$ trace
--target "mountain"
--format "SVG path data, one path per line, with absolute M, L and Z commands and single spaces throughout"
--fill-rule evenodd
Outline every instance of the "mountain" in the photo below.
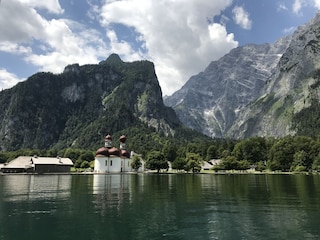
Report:
M 275 69 L 272 75 L 268 80 L 259 98 L 242 111 L 232 127 L 229 131 L 229 135 L 235 137 L 246 137 L 255 135 L 266 136 L 283 136 L 296 134 L 300 135 L 315 136 L 320 134 L 320 67 L 320 12 L 307 24 L 299 27 L 293 34 L 290 44 L 282 56 Z
M 273 44 L 268 44 L 256 45 L 252 44 L 235 48 L 223 57 L 216 61 L 211 62 L 205 70 L 197 75 L 191 77 L 183 87 L 171 96 L 165 98 L 165 105 L 173 107 L 182 123 L 191 128 L 212 137 L 225 137 L 227 133 L 234 123 L 238 118 L 240 110 L 244 108 L 250 103 L 260 96 L 261 90 L 267 80 L 272 74 L 280 58 L 289 44 L 291 36 L 282 38 Z
M 73 147 L 92 148 L 103 144 L 103 139 L 106 133 L 125 132 L 129 129 L 147 129 L 152 132 L 160 132 L 165 136 L 173 136 L 176 129 L 182 126 L 174 111 L 163 104 L 162 93 L 155 72 L 153 63 L 146 61 L 139 61 L 128 63 L 122 61 L 117 54 L 113 54 L 104 61 L 97 64 L 79 66 L 75 64 L 66 66 L 62 74 L 55 74 L 43 72 L 37 73 L 12 88 L 0 92 L 0 151 L 7 151 L 22 148 L 36 148 L 40 149 Z
M 284 37 L 272 44 L 252 45 L 242 46 L 232 50 L 226 55 L 217 61 L 211 62 L 204 71 L 190 78 L 183 87 L 165 100 L 166 105 L 174 108 L 180 120 L 187 126 L 209 136 L 235 138 L 245 138 L 253 136 L 270 136 L 281 137 L 292 134 L 314 136 L 320 133 L 320 94 L 319 90 L 320 78 L 320 12 L 310 22 L 300 27 L 290 36 Z

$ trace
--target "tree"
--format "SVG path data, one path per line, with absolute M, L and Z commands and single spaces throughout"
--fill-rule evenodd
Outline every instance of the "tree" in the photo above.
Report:
M 162 149 L 162 151 L 165 157 L 168 161 L 173 162 L 175 159 L 177 155 L 177 147 L 172 143 L 168 141 L 164 144 L 164 145 Z
M 81 160 L 90 162 L 94 160 L 95 156 L 94 158 L 94 155 L 92 151 L 83 151 L 80 156 L 80 158 Z
M 298 172 L 307 170 L 305 164 L 307 160 L 307 153 L 304 151 L 303 150 L 296 152 L 294 155 L 294 159 L 290 169 L 290 171 L 296 171 Z
M 142 165 L 142 163 L 140 159 L 137 155 L 134 155 L 132 159 L 131 166 L 135 171 L 139 171 L 138 170 Z
M 66 150 L 64 154 L 64 157 L 69 158 L 74 162 L 79 159 L 80 154 L 80 150 L 79 149 L 75 149 L 70 148 L 66 149 Z
M 90 167 L 90 163 L 87 161 L 83 161 L 80 166 L 80 168 L 89 168 Z
M 4 152 L 0 152 L 0 163 L 4 163 L 8 161 L 9 157 L 8 154 L 7 154 Z
M 235 146 L 233 151 L 233 155 L 240 161 L 241 160 L 245 160 L 250 161 L 248 162 L 252 164 L 254 163 L 267 160 L 267 148 L 266 141 L 264 138 L 260 137 L 254 137 L 238 142 Z
M 172 163 L 172 168 L 177 170 L 181 170 L 185 169 L 185 167 L 186 163 L 187 163 L 185 158 L 184 158 L 179 157 L 175 159 Z
M 83 161 L 79 159 L 75 161 L 74 166 L 76 168 L 80 168 Z
M 212 145 L 208 147 L 207 151 L 206 160 L 210 160 L 216 158 L 217 158 L 217 147 L 216 145 Z
M 320 171 L 320 152 L 317 157 L 315 159 L 312 165 L 312 170 L 318 172 Z
M 228 170 L 234 170 L 238 169 L 239 162 L 238 161 L 236 157 L 232 156 L 228 156 L 224 158 L 223 158 L 220 164 L 218 165 L 221 165 L 221 169 Z
M 151 170 L 157 170 L 158 174 L 159 173 L 161 169 L 168 169 L 169 167 L 167 160 L 166 161 L 165 157 L 162 152 L 157 151 L 153 151 L 148 154 L 146 162 L 146 167 Z
M 279 140 L 274 144 L 270 150 L 269 154 L 269 158 L 268 161 L 270 161 L 269 167 L 271 165 L 273 169 L 270 170 L 276 170 L 289 171 L 292 163 L 293 161 L 293 157 L 296 150 L 296 146 L 294 143 L 294 138 L 290 136 L 284 138 Z
M 262 171 L 266 170 L 266 167 L 264 162 L 260 161 L 256 163 L 256 165 L 255 170 L 258 171 L 262 172 Z
M 201 158 L 199 154 L 193 153 L 187 153 L 186 160 L 185 169 L 187 172 L 191 170 L 193 173 L 198 172 L 200 172 L 201 168 L 202 159 Z

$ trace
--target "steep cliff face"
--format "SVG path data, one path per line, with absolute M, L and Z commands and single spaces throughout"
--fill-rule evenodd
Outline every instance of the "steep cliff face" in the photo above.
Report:
M 267 79 L 271 76 L 280 58 L 288 46 L 290 41 L 290 36 L 281 39 L 273 44 L 253 45 L 242 46 L 232 50 L 226 55 L 217 61 L 211 62 L 205 70 L 197 75 L 190 78 L 188 82 L 179 90 L 171 96 L 165 99 L 165 104 L 174 108 L 181 121 L 187 126 L 191 128 L 213 137 L 224 137 L 232 126 L 239 116 L 239 112 L 258 97 L 259 97 Z
M 152 62 L 142 61 L 127 63 L 123 62 L 118 56 L 113 54 L 106 60 L 96 65 L 88 65 L 80 66 L 76 64 L 67 66 L 63 73 L 57 75 L 50 73 L 38 73 L 10 89 L 0 92 L 0 150 L 14 150 L 20 148 L 40 148 L 77 146 L 82 147 L 89 147 L 100 141 L 107 132 L 116 132 L 131 126 L 145 124 L 167 135 L 173 134 L 175 128 L 181 125 L 174 111 L 163 104 L 162 95 Z
M 319 75 L 320 65 L 320 13 L 316 17 L 307 24 L 298 28 L 292 37 L 291 43 L 282 56 L 272 76 L 267 82 L 261 96 L 248 107 L 242 111 L 234 125 L 229 132 L 229 136 L 238 137 L 242 138 L 255 135 L 266 136 L 284 136 L 290 134 L 312 135 L 311 131 L 307 125 L 312 125 L 314 133 L 319 127 L 316 119 L 320 119 L 319 111 L 315 111 L 318 107 L 320 96 L 319 91 L 320 79 Z

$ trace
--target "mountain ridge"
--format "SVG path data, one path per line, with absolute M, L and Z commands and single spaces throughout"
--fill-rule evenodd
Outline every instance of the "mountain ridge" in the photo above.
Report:
M 247 45 L 235 48 L 218 60 L 211 62 L 205 70 L 197 75 L 191 77 L 183 87 L 172 95 L 164 100 L 166 105 L 174 108 L 181 121 L 187 126 L 192 128 L 212 137 L 224 137 L 226 133 L 237 117 L 238 112 L 248 104 L 257 98 L 268 77 L 270 77 L 277 60 L 279 60 L 290 40 L 290 35 L 277 41 L 273 44 L 264 44 L 260 45 L 254 44 Z
M 0 92 L 0 106 L 3 111 L 0 112 L 0 150 L 14 150 L 20 148 L 53 148 L 74 147 L 95 148 L 107 132 L 123 131 L 128 128 L 138 126 L 144 126 L 155 130 L 169 136 L 175 134 L 175 129 L 181 127 L 180 122 L 171 108 L 164 106 L 162 99 L 162 93 L 155 72 L 153 63 L 146 61 L 139 61 L 128 63 L 122 61 L 118 55 L 113 54 L 98 64 L 89 64 L 85 65 L 73 64 L 66 66 L 63 72 L 59 74 L 40 72 L 31 76 L 25 81 L 19 83 L 12 88 Z
M 210 63 L 204 71 L 190 78 L 183 87 L 172 95 L 165 98 L 165 104 L 174 108 L 181 122 L 187 126 L 211 137 L 245 138 L 253 136 L 269 136 L 280 137 L 295 134 L 303 134 L 312 130 L 301 129 L 306 126 L 305 122 L 298 113 L 309 106 L 311 97 L 317 95 L 316 90 L 310 91 L 310 86 L 317 86 L 317 76 L 320 60 L 318 56 L 320 46 L 319 42 L 320 34 L 319 28 L 320 22 L 319 12 L 309 23 L 301 26 L 291 35 L 281 38 L 273 44 L 248 45 L 237 47 L 218 60 Z M 313 97 L 313 101 L 319 99 L 320 97 Z

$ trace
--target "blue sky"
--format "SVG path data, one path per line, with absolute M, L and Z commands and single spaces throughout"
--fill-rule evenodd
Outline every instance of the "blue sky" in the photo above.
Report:
M 260 44 L 274 42 L 282 36 L 292 33 L 298 26 L 306 23 L 313 18 L 320 8 L 320 0 L 139 0 L 48 0 L 44 1 L 36 0 L 0 0 L 0 89 L 10 88 L 38 71 L 62 72 L 66 65 L 76 63 L 81 65 L 89 63 L 97 63 L 105 59 L 112 53 L 118 53 L 123 61 L 148 60 L 154 62 L 157 76 L 164 95 L 170 95 L 181 87 L 193 75 L 197 74 L 205 69 L 211 61 L 217 60 L 235 47 L 251 43 Z

